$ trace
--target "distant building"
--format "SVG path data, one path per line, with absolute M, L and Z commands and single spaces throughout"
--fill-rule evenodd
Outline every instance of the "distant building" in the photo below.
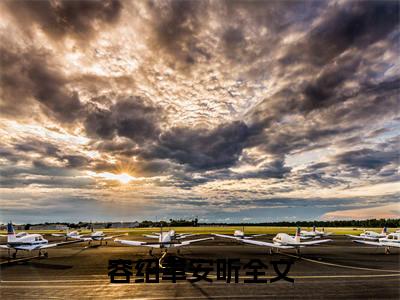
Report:
M 13 224 L 14 229 L 17 230 L 25 230 L 25 225 L 17 225 Z M 0 230 L 5 230 L 6 232 L 7 228 L 7 224 L 1 224 L 0 226 Z
M 110 228 L 134 228 L 139 227 L 139 222 L 135 221 L 136 222 L 112 222 Z
M 116 228 L 134 228 L 139 227 L 140 223 L 136 221 L 132 222 L 104 222 L 92 223 L 93 229 L 97 229 Z
M 30 230 L 67 230 L 68 228 L 68 226 L 61 224 L 47 224 L 49 225 L 44 224 L 40 224 L 38 225 L 32 225 L 30 226 Z

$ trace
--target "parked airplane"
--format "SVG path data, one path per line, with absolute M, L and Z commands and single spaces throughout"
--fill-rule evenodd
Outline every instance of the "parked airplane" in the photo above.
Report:
M 211 234 L 218 237 L 234 239 L 238 240 L 245 239 L 253 239 L 251 238 L 267 235 L 265 234 L 258 234 L 246 236 L 244 232 L 244 228 L 243 226 L 242 230 L 235 230 L 233 236 L 229 235 L 217 234 Z
M 387 237 L 380 238 L 376 241 L 355 240 L 352 241 L 354 242 L 369 245 L 381 247 L 385 247 L 385 253 L 388 254 L 390 253 L 390 248 L 392 247 L 396 248 L 400 248 L 400 233 L 395 232 L 397 233 L 391 233 L 386 236 Z
M 100 246 L 101 246 L 103 241 L 105 241 L 106 246 L 107 245 L 107 241 L 114 238 L 122 236 L 127 235 L 126 233 L 117 235 L 109 236 L 108 236 L 102 231 L 94 231 L 93 226 L 91 226 L 91 234 L 88 236 L 81 236 L 81 238 L 80 239 L 84 241 L 88 241 L 90 245 L 92 241 L 100 241 Z
M 11 257 L 16 258 L 17 252 L 19 250 L 30 251 L 35 250 L 39 250 L 39 256 L 41 256 L 42 254 L 41 250 L 44 249 L 60 246 L 68 244 L 80 242 L 81 240 L 70 241 L 66 242 L 55 243 L 49 244 L 48 240 L 44 239 L 42 235 L 38 234 L 29 234 L 25 232 L 22 232 L 18 234 L 15 233 L 12 223 L 11 222 L 7 224 L 7 245 L 0 245 L 0 248 L 7 249 L 10 257 L 10 250 L 14 249 L 15 251 Z M 46 251 L 43 255 L 46 257 L 48 257 L 48 253 Z
M 68 228 L 66 232 L 67 233 L 57 234 L 51 234 L 52 236 L 59 237 L 63 237 L 66 239 L 64 240 L 73 239 L 80 239 L 82 238 L 82 234 L 81 236 L 78 231 L 71 231 L 70 233 Z
M 380 234 L 376 232 L 372 231 L 365 231 L 359 235 L 358 236 L 354 235 L 346 235 L 352 238 L 361 239 L 366 240 L 377 241 L 381 238 L 383 238 L 387 236 L 387 227 L 385 226 Z
M 250 239 L 237 239 L 242 242 L 255 245 L 262 246 L 270 247 L 270 254 L 273 248 L 280 249 L 296 249 L 297 254 L 300 254 L 300 248 L 320 244 L 325 243 L 331 241 L 331 239 L 317 240 L 302 242 L 300 234 L 300 228 L 297 228 L 296 234 L 294 237 L 289 235 L 285 233 L 278 233 L 273 239 L 273 243 L 261 241 L 258 241 Z
M 197 234 L 181 233 L 176 233 L 176 231 L 174 230 L 170 230 L 169 233 L 171 237 L 172 240 L 177 240 L 186 238 L 192 236 L 196 235 Z M 142 236 L 150 238 L 159 239 L 161 233 L 156 233 L 156 232 L 150 235 L 148 234 L 145 234 Z
M 301 237 L 310 238 L 318 238 L 331 235 L 332 233 L 330 232 L 326 233 L 323 227 L 322 230 L 323 231 L 318 231 L 314 225 L 311 231 L 302 230 L 301 233 L 300 231 Z
M 139 246 L 150 247 L 149 254 L 152 255 L 153 248 L 161 248 L 165 249 L 165 253 L 168 248 L 180 247 L 187 246 L 193 243 L 214 239 L 213 237 L 203 238 L 191 240 L 181 241 L 181 239 L 173 239 L 173 231 L 163 232 L 161 226 L 160 232 L 157 236 L 159 241 L 155 242 L 149 242 L 139 241 L 127 240 L 115 239 L 114 241 L 118 243 L 130 246 Z M 152 237 L 154 238 L 156 236 L 156 235 Z

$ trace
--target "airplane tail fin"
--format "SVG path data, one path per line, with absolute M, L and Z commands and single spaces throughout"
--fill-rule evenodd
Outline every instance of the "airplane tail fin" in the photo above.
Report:
M 387 234 L 387 228 L 385 225 L 382 230 L 382 234 Z
M 11 221 L 7 225 L 7 242 L 14 242 L 16 240 L 16 236 L 14 228 Z
M 295 236 L 295 240 L 298 244 L 300 241 L 300 236 L 301 228 L 299 227 L 297 227 Z

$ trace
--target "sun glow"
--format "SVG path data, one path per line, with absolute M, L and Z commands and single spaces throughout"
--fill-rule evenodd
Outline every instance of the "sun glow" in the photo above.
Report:
M 99 177 L 110 180 L 116 180 L 123 184 L 126 184 L 135 179 L 136 178 L 126 173 L 116 174 L 108 172 L 98 173 L 90 172 L 89 176 Z

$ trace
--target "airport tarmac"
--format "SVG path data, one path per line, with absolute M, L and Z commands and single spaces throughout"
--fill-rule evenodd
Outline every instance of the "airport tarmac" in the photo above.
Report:
M 333 242 L 322 246 L 303 248 L 299 259 L 293 250 L 286 250 L 271 255 L 268 248 L 240 244 L 239 242 L 220 239 L 205 242 L 181 249 L 179 256 L 188 259 L 240 259 L 241 269 L 238 283 L 228 283 L 216 279 L 216 266 L 210 274 L 211 283 L 203 281 L 192 283 L 185 280 L 174 283 L 160 279 L 160 283 L 134 283 L 134 276 L 129 284 L 111 284 L 108 275 L 108 260 L 113 259 L 127 259 L 135 261 L 141 258 L 150 258 L 148 248 L 123 246 L 110 241 L 107 246 L 96 247 L 97 243 L 88 248 L 86 242 L 48 249 L 49 258 L 38 258 L 12 263 L 7 263 L 7 251 L 0 251 L 0 299 L 66 299 L 105 298 L 128 299 L 260 299 L 270 298 L 291 299 L 298 298 L 317 299 L 400 299 L 400 251 L 394 248 L 389 255 L 384 254 L 384 249 L 353 244 L 351 240 L 343 236 L 333 236 Z M 260 259 L 268 268 L 264 277 L 271 278 L 277 276 L 270 262 L 282 259 L 290 259 L 294 262 L 287 276 L 294 279 L 294 283 L 281 280 L 271 283 L 244 283 L 245 279 L 251 278 L 242 267 L 252 259 Z M 18 258 L 30 257 L 34 253 L 18 252 Z M 271 240 L 270 236 L 256 239 L 263 240 Z M 176 249 L 172 249 L 170 255 L 176 255 Z M 134 239 L 138 237 L 128 237 Z

